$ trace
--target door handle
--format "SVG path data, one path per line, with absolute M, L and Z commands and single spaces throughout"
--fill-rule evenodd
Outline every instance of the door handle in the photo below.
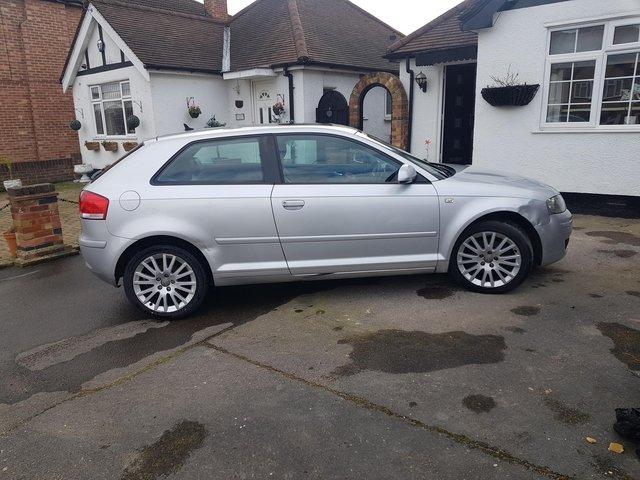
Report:
M 282 202 L 283 207 L 288 210 L 300 210 L 304 207 L 305 203 L 303 200 L 286 200 Z

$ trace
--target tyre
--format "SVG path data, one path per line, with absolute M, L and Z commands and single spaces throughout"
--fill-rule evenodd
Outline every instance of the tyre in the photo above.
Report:
M 469 290 L 482 293 L 504 293 L 512 290 L 519 286 L 530 273 L 533 265 L 533 250 L 531 242 L 525 231 L 518 226 L 510 223 L 498 221 L 484 221 L 472 225 L 463 232 L 454 247 L 450 261 L 449 271 L 455 280 Z
M 170 245 L 160 245 L 147 248 L 134 255 L 127 263 L 124 274 L 124 288 L 128 300 L 141 310 L 156 317 L 178 319 L 189 316 L 199 308 L 205 299 L 208 288 L 208 280 L 203 266 L 197 258 L 185 249 Z

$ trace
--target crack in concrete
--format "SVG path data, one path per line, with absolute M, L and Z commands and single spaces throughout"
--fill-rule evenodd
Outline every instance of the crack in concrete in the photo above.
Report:
M 503 449 L 478 440 L 473 439 L 466 435 L 452 432 L 442 427 L 428 424 L 393 410 L 383 405 L 375 403 L 363 397 L 345 392 L 310 380 L 253 359 L 241 354 L 233 352 L 211 343 L 206 343 L 204 346 L 283 377 L 326 392 L 339 397 L 361 408 L 386 415 L 428 432 L 444 436 L 455 442 L 468 448 L 478 450 L 490 456 L 514 465 L 520 466 L 541 476 L 558 480 L 574 480 L 574 477 L 557 472 L 545 466 L 541 466 L 525 459 L 520 458 Z

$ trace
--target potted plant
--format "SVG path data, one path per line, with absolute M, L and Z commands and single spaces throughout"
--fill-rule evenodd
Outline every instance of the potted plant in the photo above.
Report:
M 16 238 L 15 227 L 12 228 L 5 232 L 3 234 L 5 241 L 7 244 L 10 256 L 14 259 L 17 255 L 17 242 Z
M 226 125 L 226 123 L 222 123 L 218 121 L 217 121 L 215 116 L 214 116 L 207 122 L 206 126 L 210 128 L 216 128 L 225 127 Z
M 190 117 L 195 119 L 199 117 L 202 112 L 201 108 L 195 102 L 194 98 L 190 97 L 187 101 L 188 111 L 188 113 Z
M 20 179 L 14 179 L 13 176 L 13 168 L 12 170 L 13 165 L 9 158 L 0 156 L 0 165 L 5 164 L 8 175 L 8 179 L 3 181 L 3 185 L 6 190 L 13 188 L 19 188 L 23 185 Z
M 73 119 L 69 124 L 70 129 L 77 132 L 78 131 L 82 128 L 82 125 L 80 121 L 76 119 Z
M 481 90 L 481 95 L 490 105 L 498 107 L 501 106 L 524 106 L 529 104 L 535 96 L 540 86 L 539 84 L 518 83 L 518 73 L 512 73 L 510 66 L 504 79 L 494 76 L 491 77 L 497 86 L 488 86 Z
M 114 152 L 118 151 L 118 143 L 113 141 L 106 141 L 106 140 L 102 142 L 102 145 L 105 151 Z
M 282 99 L 278 98 L 277 102 L 273 105 L 272 110 L 273 113 L 277 118 L 279 122 L 280 118 L 280 117 L 285 111 L 284 101 Z
M 97 141 L 85 141 L 85 146 L 88 150 L 93 151 L 98 151 L 100 148 L 100 143 Z
M 138 143 L 133 141 L 126 141 L 128 142 L 123 142 L 123 149 L 127 152 L 131 151 L 132 150 L 138 146 Z

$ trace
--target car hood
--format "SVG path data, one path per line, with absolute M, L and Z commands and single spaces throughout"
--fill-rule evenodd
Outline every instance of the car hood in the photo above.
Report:
M 470 166 L 446 164 L 457 171 L 455 175 L 437 183 L 448 186 L 447 190 L 457 185 L 461 189 L 456 192 L 450 191 L 449 194 L 482 195 L 493 195 L 497 196 L 531 198 L 545 200 L 559 193 L 556 189 L 540 181 L 508 173 L 502 173 Z

